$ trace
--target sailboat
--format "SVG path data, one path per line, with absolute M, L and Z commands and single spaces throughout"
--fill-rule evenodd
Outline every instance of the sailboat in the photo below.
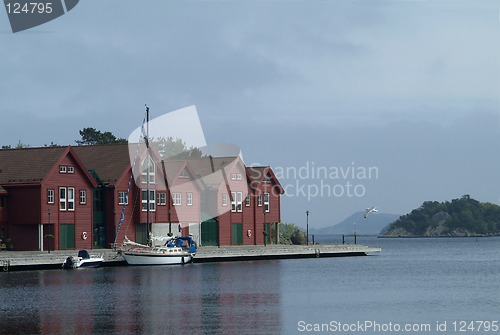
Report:
M 170 237 L 164 244 L 160 246 L 154 245 L 155 238 L 152 233 L 150 217 L 149 195 L 150 197 L 149 186 L 150 160 L 147 158 L 147 172 L 146 183 L 147 187 L 146 191 L 147 199 L 146 204 L 147 218 L 146 222 L 149 233 L 149 240 L 147 245 L 134 242 L 125 237 L 122 249 L 119 252 L 125 260 L 128 265 L 171 265 L 188 263 L 192 261 L 196 252 L 196 244 L 191 236 Z M 149 157 L 149 107 L 146 106 L 146 134 L 144 139 Z M 121 222 L 124 216 L 122 212 L 122 217 Z M 126 205 L 124 204 L 123 211 Z
M 126 238 L 123 244 L 130 247 L 126 250 L 122 250 L 121 255 L 129 265 L 171 265 L 188 263 L 192 261 L 196 252 L 196 245 L 190 236 L 180 236 L 173 239 L 162 246 L 153 246 L 140 244 L 129 240 Z

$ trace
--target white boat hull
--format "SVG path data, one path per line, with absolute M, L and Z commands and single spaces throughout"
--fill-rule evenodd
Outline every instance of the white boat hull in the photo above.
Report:
M 179 255 L 169 255 L 156 253 L 142 252 L 137 252 L 132 251 L 128 252 L 123 252 L 122 255 L 126 262 L 130 265 L 170 265 L 183 264 L 191 262 L 193 258 L 191 254 L 187 253 Z
M 84 259 L 79 262 L 77 266 L 77 268 L 94 268 L 99 267 L 104 260 L 103 258 L 92 258 L 90 259 Z
M 65 269 L 86 268 L 94 268 L 99 267 L 104 260 L 102 257 L 94 257 L 82 259 L 81 257 L 72 257 L 70 256 L 63 262 L 62 267 Z

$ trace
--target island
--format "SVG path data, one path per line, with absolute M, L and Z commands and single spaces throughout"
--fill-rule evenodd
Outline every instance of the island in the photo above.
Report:
M 459 198 L 444 202 L 430 201 L 425 202 L 418 208 L 413 210 L 409 213 L 401 216 L 395 221 L 382 230 L 379 237 L 458 237 L 481 236 L 500 236 L 500 206 L 486 202 L 480 202 L 471 198 L 468 194 Z

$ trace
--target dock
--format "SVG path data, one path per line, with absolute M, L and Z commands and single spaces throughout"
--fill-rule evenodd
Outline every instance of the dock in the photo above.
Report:
M 209 246 L 199 247 L 193 262 L 196 263 L 205 263 L 258 260 L 286 259 L 309 258 L 342 257 L 362 256 L 380 253 L 381 247 L 372 247 L 355 244 L 334 245 L 326 244 L 312 244 L 310 245 L 270 245 L 266 246 L 258 245 L 226 246 L 219 247 L 215 246 Z M 0 251 L 0 272 L 27 270 L 52 269 L 60 269 L 67 256 L 77 256 L 78 250 L 59 250 L 50 252 L 46 251 Z M 88 252 L 92 255 L 101 255 L 104 259 L 102 266 L 122 266 L 126 265 L 124 259 L 111 249 L 95 249 Z

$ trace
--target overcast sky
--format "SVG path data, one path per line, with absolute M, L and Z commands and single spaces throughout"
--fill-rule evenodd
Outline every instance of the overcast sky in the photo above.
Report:
M 153 117 L 187 106 L 196 105 L 207 142 L 225 142 L 240 145 L 246 165 L 257 164 L 273 166 L 287 192 L 282 201 L 282 220 L 305 226 L 305 210 L 310 210 L 310 226 L 321 227 L 331 225 L 368 206 L 376 206 L 384 213 L 405 214 L 428 200 L 446 201 L 467 194 L 479 200 L 500 204 L 500 38 L 498 1 L 326 1 L 318 0 L 178 1 L 84 0 L 64 16 L 33 29 L 12 34 L 5 11 L 0 10 L 0 145 L 16 145 L 18 141 L 33 146 L 48 144 L 75 145 L 80 128 L 93 127 L 126 138 L 141 123 L 146 102 Z M 358 174 L 370 170 L 373 174 Z

